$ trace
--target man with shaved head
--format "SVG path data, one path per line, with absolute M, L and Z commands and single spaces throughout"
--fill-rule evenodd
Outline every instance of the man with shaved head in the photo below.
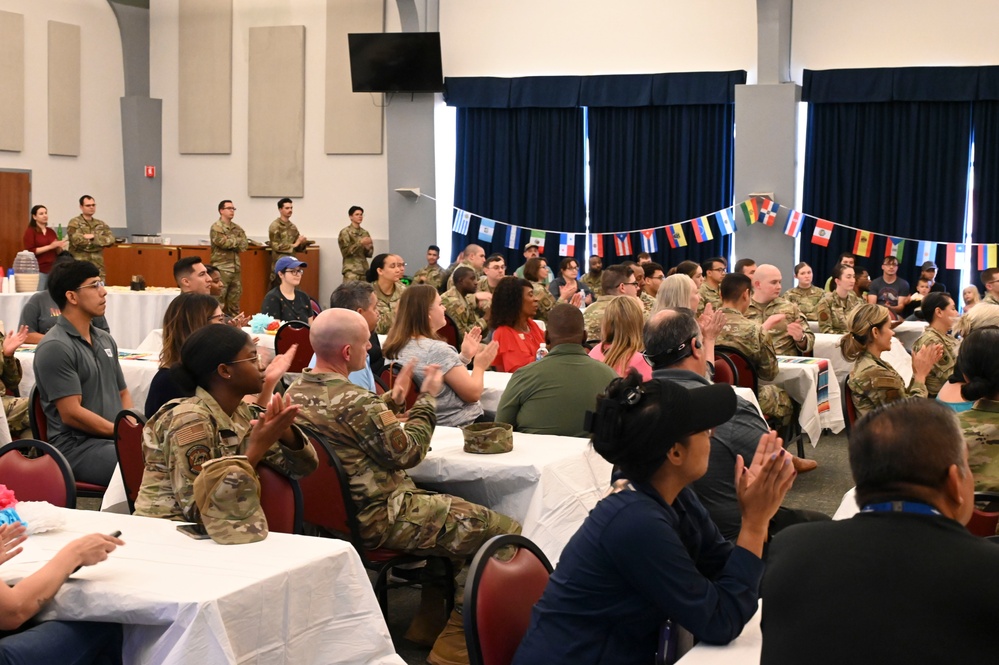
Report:
M 811 351 L 814 345 L 815 336 L 797 305 L 781 296 L 782 276 L 780 271 L 775 265 L 763 264 L 757 267 L 752 279 L 753 293 L 745 316 L 758 323 L 770 334 L 777 355 L 792 356 L 799 356 Z
M 586 411 L 595 409 L 596 395 L 604 391 L 609 383 L 618 376 L 608 365 L 589 357 L 586 349 L 582 344 L 586 339 L 582 314 L 576 306 L 558 304 L 550 311 L 546 332 L 546 338 L 550 352 L 542 359 L 518 369 L 513 375 L 504 391 L 497 412 L 496 421 L 512 424 L 517 432 L 582 437 L 588 436 L 584 421 Z
M 483 269 L 486 259 L 486 255 L 484 249 L 480 246 L 474 243 L 466 246 L 462 253 L 463 259 L 460 264 L 450 269 L 446 277 L 446 289 L 451 289 L 454 285 L 453 275 L 458 266 L 462 266 L 470 268 L 474 271 L 477 279 L 483 274 Z
M 495 535 L 520 532 L 520 525 L 510 518 L 456 497 L 419 489 L 405 471 L 419 464 L 428 452 L 436 421 L 436 394 L 442 390 L 443 378 L 437 366 L 427 366 L 417 400 L 409 411 L 405 430 L 397 417 L 405 410 L 405 396 L 413 380 L 414 360 L 401 369 L 391 391 L 378 396 L 349 382 L 347 375 L 364 367 L 369 343 L 369 325 L 359 313 L 345 309 L 328 309 L 314 319 L 309 337 L 317 357 L 315 369 L 306 369 L 286 392 L 299 407 L 299 422 L 318 431 L 329 441 L 348 474 L 364 546 L 448 557 L 462 563 L 473 556 L 482 544 Z M 445 600 L 440 588 L 424 583 L 420 610 L 405 636 L 412 641 L 433 646 L 430 662 L 459 662 L 465 645 L 460 608 L 464 591 L 456 584 L 456 610 L 445 625 Z

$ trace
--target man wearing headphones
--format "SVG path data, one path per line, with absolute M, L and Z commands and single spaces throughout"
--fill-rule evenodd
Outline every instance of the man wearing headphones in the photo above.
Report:
M 735 414 L 725 423 L 715 428 L 712 435 L 708 471 L 691 485 L 725 539 L 733 540 L 737 537 L 741 527 L 741 515 L 732 473 L 736 455 L 741 454 L 744 459 L 751 459 L 762 435 L 769 429 L 756 407 L 738 395 Z M 705 377 L 713 351 L 715 331 L 706 328 L 703 335 L 694 313 L 687 309 L 666 309 L 655 314 L 644 327 L 645 356 L 653 368 L 652 378 L 674 381 L 687 389 L 711 384 Z M 817 512 L 781 507 L 770 521 L 769 536 L 792 524 L 809 521 L 828 520 L 828 516 Z M 816 468 L 817 462 L 791 456 L 794 467 L 800 473 Z

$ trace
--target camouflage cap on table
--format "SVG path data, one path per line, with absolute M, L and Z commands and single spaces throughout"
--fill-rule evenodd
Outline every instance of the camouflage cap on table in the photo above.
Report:
M 490 454 L 509 452 L 513 449 L 512 425 L 506 423 L 486 422 L 484 423 L 475 423 L 462 427 L 464 439 L 464 451 L 469 453 Z
M 215 542 L 222 544 L 239 544 L 256 542 L 264 539 L 268 534 L 267 521 L 260 503 L 260 485 L 257 475 L 245 455 L 221 457 L 204 462 L 200 473 L 194 483 L 194 498 L 199 510 L 205 530 Z

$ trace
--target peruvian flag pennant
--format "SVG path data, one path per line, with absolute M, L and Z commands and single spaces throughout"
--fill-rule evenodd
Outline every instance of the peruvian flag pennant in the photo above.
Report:
M 829 221 L 821 219 L 817 219 L 811 242 L 821 246 L 828 247 L 833 230 L 833 223 Z
M 629 233 L 619 233 L 614 235 L 615 250 L 617 257 L 627 256 L 633 254 L 630 235 Z

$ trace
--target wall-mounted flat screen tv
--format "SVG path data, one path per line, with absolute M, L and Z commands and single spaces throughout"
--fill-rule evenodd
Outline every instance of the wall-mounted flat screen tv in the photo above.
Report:
M 440 92 L 444 90 L 441 58 L 440 33 L 362 33 L 348 34 L 352 86 L 353 92 L 396 92 L 413 93 Z

